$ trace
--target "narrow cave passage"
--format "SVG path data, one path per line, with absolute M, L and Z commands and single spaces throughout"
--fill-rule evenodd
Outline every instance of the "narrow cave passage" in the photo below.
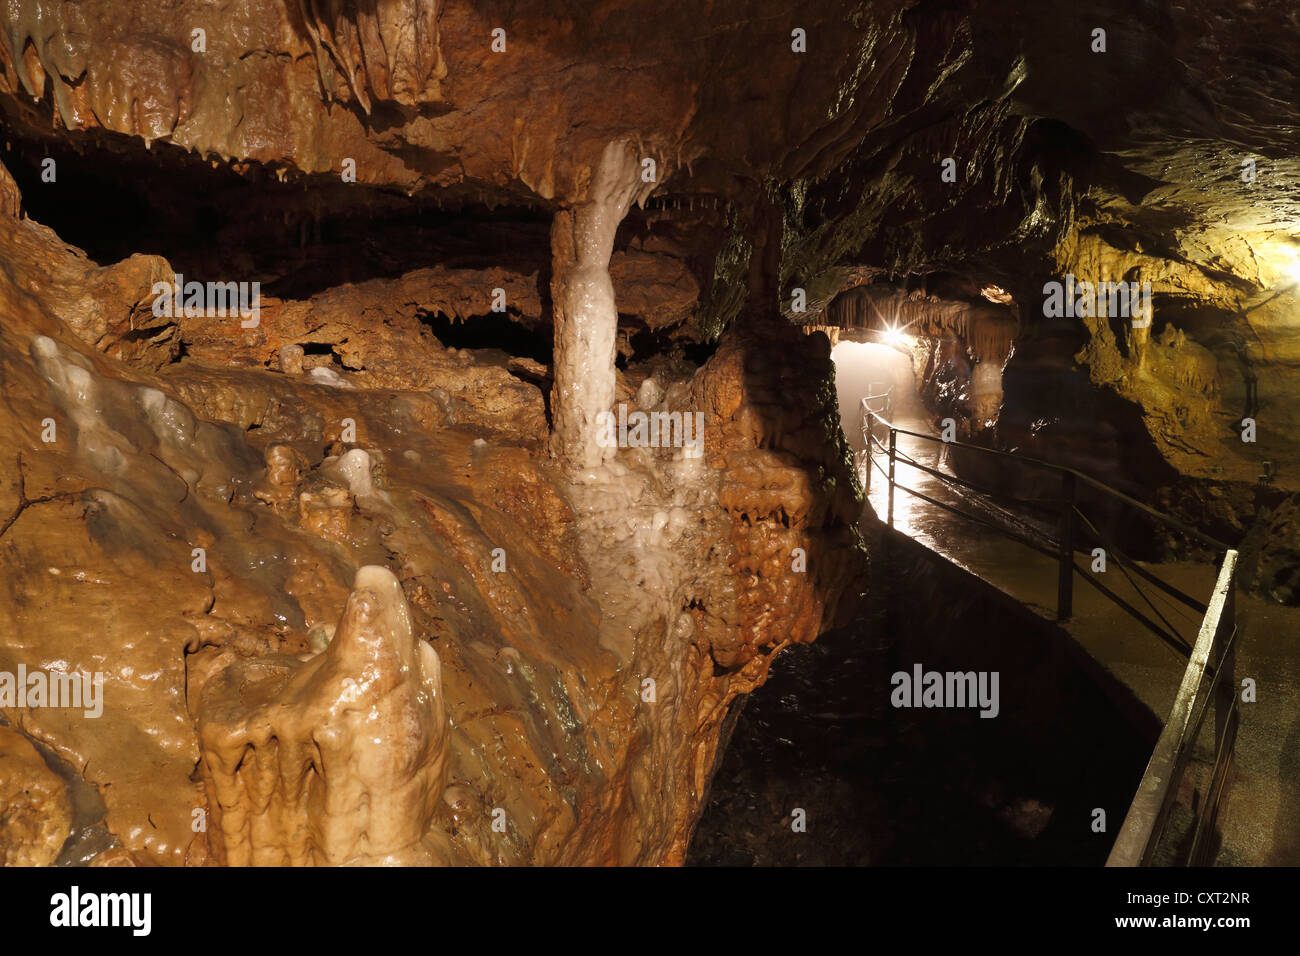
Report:
M 872 469 L 862 525 L 884 570 L 852 625 L 825 635 L 814 646 L 790 649 L 779 672 L 751 698 L 740 716 L 693 841 L 691 863 L 701 865 L 1102 865 L 1111 846 L 1070 821 L 1084 818 L 1100 793 L 1104 806 L 1125 807 L 1141 775 L 1160 723 L 1135 695 L 1088 654 L 1115 648 L 1087 648 L 1029 608 L 1049 605 L 1055 596 L 1054 568 L 1047 565 L 1046 592 L 1035 602 L 1033 552 L 899 490 L 894 503 L 894 531 L 881 527 L 890 498 L 883 452 L 869 456 L 861 425 L 862 398 L 899 428 L 929 434 L 936 418 L 920 396 L 913 360 L 927 345 L 889 325 L 873 332 L 831 330 L 841 426 L 854 450 L 859 481 Z M 888 706 L 892 676 L 920 665 L 926 670 L 999 675 L 1008 691 L 1030 696 L 1015 719 L 985 721 L 972 712 L 899 710 Z M 896 482 L 970 510 L 973 501 L 918 468 L 898 462 Z M 897 447 L 911 459 L 952 473 L 944 447 L 900 434 Z M 793 824 L 778 830 L 758 823 L 801 812 L 833 839 L 807 841 Z M 1000 515 L 988 505 L 976 515 L 989 520 Z
M 835 366 L 835 381 L 840 410 L 841 429 L 855 453 L 865 452 L 866 447 L 861 428 L 861 403 L 864 398 L 888 394 L 893 416 L 910 420 L 919 419 L 924 411 L 917 393 L 910 355 L 896 346 L 841 338 L 833 347 L 831 356 Z M 859 464 L 859 474 L 864 476 L 865 470 Z M 878 400 L 872 407 L 884 408 Z
M 1013 389 L 1003 398 L 1000 368 L 994 414 L 971 440 L 954 441 L 962 416 L 981 403 L 979 361 L 968 361 L 955 379 L 935 374 L 934 356 L 966 348 L 960 338 L 928 342 L 884 317 L 874 329 L 824 328 L 832 340 L 840 418 L 867 492 L 862 528 L 889 569 L 853 627 L 827 635 L 813 648 L 792 649 L 790 668 L 753 695 L 740 719 L 695 839 L 692 861 L 698 865 L 914 863 L 1104 864 L 1112 847 L 1061 820 L 1127 809 L 1208 613 L 1187 595 L 1210 596 L 1221 573 L 1210 540 L 1098 482 L 1088 484 L 1058 464 L 1000 450 L 998 416 L 1024 423 L 1034 402 L 1040 417 L 1027 442 L 1030 451 L 1052 448 L 1045 435 L 1075 432 L 1064 457 L 1132 478 L 1150 464 L 1146 451 L 1117 462 L 1106 454 L 1088 410 L 1106 398 L 1068 376 L 1056 401 L 1022 388 L 1012 353 Z M 879 706 L 901 676 L 941 658 L 958 674 L 995 673 L 1044 705 L 1027 724 L 951 723 L 949 710 L 930 718 Z M 1227 861 L 1289 854 L 1295 828 L 1274 817 L 1275 801 L 1292 786 L 1265 765 L 1237 770 L 1245 791 L 1224 802 L 1208 854 Z M 1176 804 L 1153 859 L 1172 865 L 1192 846 L 1202 789 L 1214 787 L 1215 737 L 1201 730 L 1187 775 L 1193 798 Z M 1241 593 L 1236 598 L 1239 627 L 1300 627 L 1296 611 Z M 1239 756 L 1256 760 L 1289 744 L 1296 721 L 1283 717 L 1281 728 L 1255 724 L 1236 739 Z M 1062 610 L 1061 495 L 1073 495 L 1070 560 L 1095 574 L 1071 571 L 1068 609 Z M 835 832 L 834 850 L 799 837 L 811 813 Z M 870 445 L 861 429 L 863 398 L 879 414 Z M 1030 356 L 1051 355 L 1051 334 L 1025 344 Z M 1286 701 L 1296 701 L 1300 688 L 1285 677 L 1277 685 Z M 755 822 L 779 816 L 788 822 L 780 833 Z M 1260 664 L 1252 648 L 1235 650 L 1236 661 Z M 1083 791 L 1107 796 L 1088 807 L 1077 801 Z M 889 479 L 891 425 L 898 454 Z M 1035 659 L 1046 652 L 1052 663 L 1046 673 Z M 1119 413 L 1104 427 L 1125 427 Z

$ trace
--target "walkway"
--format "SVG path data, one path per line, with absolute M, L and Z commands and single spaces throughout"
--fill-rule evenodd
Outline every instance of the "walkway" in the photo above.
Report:
M 1216 865 L 1300 865 L 1300 639 L 1300 609 L 1279 606 L 1239 591 L 1236 608 L 1245 633 L 1237 648 L 1236 679 L 1253 678 L 1258 686 L 1258 702 L 1242 705 L 1234 769 L 1218 822 L 1223 841 Z M 1058 564 L 1031 548 L 896 488 L 893 526 L 1050 619 L 1056 618 Z M 1164 721 L 1172 704 L 1187 661 L 1079 576 L 1074 576 L 1074 616 L 1064 626 L 1087 651 Z M 1201 615 L 1144 583 L 1143 596 L 1113 563 L 1104 576 L 1105 584 L 1130 603 L 1151 614 L 1145 600 L 1150 600 L 1185 639 L 1194 640 Z M 964 491 L 899 461 L 895 481 L 939 501 L 1001 521 L 1009 516 L 982 496 Z M 1186 562 L 1174 564 L 1138 564 L 1189 595 L 1204 601 L 1210 593 L 1218 570 L 1212 565 Z M 899 434 L 897 449 L 917 462 L 953 474 L 939 444 Z M 873 468 L 867 499 L 882 522 L 887 514 L 888 483 L 879 468 Z M 922 433 L 934 433 L 926 419 L 901 409 L 895 413 L 895 426 Z M 1028 520 L 1022 530 L 1032 533 L 1036 524 L 1052 534 L 1051 521 Z M 1075 560 L 1087 567 L 1092 556 L 1080 553 Z M 879 454 L 876 462 L 887 468 L 887 457 Z

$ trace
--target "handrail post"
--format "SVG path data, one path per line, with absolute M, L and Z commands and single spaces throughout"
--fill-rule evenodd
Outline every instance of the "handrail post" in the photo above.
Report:
M 873 478 L 872 473 L 875 469 L 874 452 L 874 444 L 875 422 L 867 406 L 864 398 L 863 405 L 862 424 L 861 429 L 864 446 L 865 462 L 865 482 L 864 493 L 869 496 L 871 491 Z
M 1226 651 L 1220 657 L 1219 667 L 1224 671 L 1219 677 L 1216 687 L 1215 714 L 1215 748 L 1216 758 L 1223 745 L 1229 718 L 1233 708 L 1237 691 L 1235 680 L 1235 643 L 1232 639 L 1236 628 L 1235 613 L 1236 580 L 1234 574 L 1230 581 L 1219 631 L 1217 636 L 1219 645 L 1226 645 Z
M 890 528 L 894 527 L 894 519 L 895 469 L 897 438 L 897 431 L 891 424 L 889 436 L 889 461 L 888 478 L 889 482 L 888 495 L 887 521 Z
M 1225 554 L 1192 653 L 1173 704 L 1108 859 L 1107 866 L 1149 866 L 1166 827 L 1171 807 L 1176 802 L 1180 783 L 1201 725 L 1197 710 L 1204 716 L 1206 707 L 1216 701 L 1216 734 L 1218 718 L 1217 697 L 1201 696 L 1207 673 L 1211 670 L 1215 647 L 1223 640 L 1231 640 L 1235 628 L 1227 624 L 1236 620 L 1232 610 L 1238 552 L 1230 549 Z M 1209 844 L 1198 844 L 1198 835 L 1203 825 L 1212 825 L 1216 802 L 1203 810 L 1194 826 L 1190 862 L 1202 861 L 1196 852 Z M 1216 745 L 1215 768 L 1205 801 L 1217 801 L 1216 784 L 1224 784 L 1228 767 L 1219 772 L 1221 753 Z M 1233 708 L 1224 710 L 1226 740 L 1222 746 L 1232 747 L 1236 712 Z M 1215 675 L 1217 692 L 1228 687 L 1226 701 L 1235 705 L 1235 685 L 1223 682 L 1230 675 L 1221 672 Z M 1220 667 L 1228 666 L 1229 657 L 1226 653 Z
M 1074 554 L 1076 487 L 1075 476 L 1073 471 L 1062 471 L 1062 506 L 1060 530 L 1058 584 L 1058 621 L 1068 621 L 1072 615 L 1072 598 L 1074 567 Z

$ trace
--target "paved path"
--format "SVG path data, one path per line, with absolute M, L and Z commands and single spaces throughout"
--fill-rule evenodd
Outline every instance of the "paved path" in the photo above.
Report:
M 1239 592 L 1237 610 L 1244 629 L 1237 648 L 1236 678 L 1253 677 L 1258 685 L 1258 701 L 1242 705 L 1234 771 L 1219 824 L 1223 840 L 1217 865 L 1300 865 L 1300 609 L 1282 607 Z M 1055 619 L 1058 565 L 1047 557 L 1011 539 L 896 489 L 893 514 L 895 527 L 1044 616 Z M 1167 717 L 1187 662 L 1078 575 L 1074 585 L 1074 615 L 1066 627 L 1091 655 L 1129 688 L 1163 721 Z M 895 480 L 938 500 L 992 516 L 977 499 L 912 466 L 899 463 Z M 1209 597 L 1218 570 L 1210 564 L 1141 564 L 1156 575 L 1202 601 Z M 1142 590 L 1189 644 L 1194 640 L 1201 616 L 1146 583 Z M 900 435 L 898 449 L 922 464 L 949 472 L 940 444 Z M 1147 610 L 1143 598 L 1112 563 L 1104 583 L 1130 603 Z M 888 485 L 880 469 L 873 469 L 868 494 L 869 505 L 882 520 L 886 517 Z M 895 414 L 898 427 L 932 434 L 927 421 L 904 410 Z M 1086 566 L 1090 556 L 1079 554 L 1076 561 Z M 887 468 L 887 459 L 880 455 L 876 460 Z

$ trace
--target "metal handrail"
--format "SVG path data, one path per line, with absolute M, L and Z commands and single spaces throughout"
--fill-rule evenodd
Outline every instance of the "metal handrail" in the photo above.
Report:
M 884 397 L 892 407 L 891 393 L 863 398 L 860 423 L 870 467 L 880 467 L 889 480 L 887 522 L 893 528 L 894 487 L 955 514 L 986 525 L 1050 557 L 1051 550 L 1015 532 L 896 482 L 899 434 L 1004 458 L 1059 473 L 1062 483 L 1060 537 L 1057 543 L 1058 575 L 1058 619 L 1065 620 L 1071 616 L 1073 577 L 1077 573 L 1173 648 L 1189 656 L 1178 694 L 1108 859 L 1107 866 L 1149 865 L 1160 843 L 1202 723 L 1212 704 L 1215 712 L 1215 750 L 1207 793 L 1196 812 L 1186 861 L 1192 864 L 1209 862 L 1205 835 L 1216 824 L 1218 808 L 1232 761 L 1239 717 L 1234 679 L 1236 625 L 1235 598 L 1237 551 L 1176 519 L 1165 515 L 1096 479 L 1068 467 L 963 442 L 945 442 L 939 438 L 897 427 L 868 403 Z M 1078 508 L 1077 483 L 1081 481 L 1202 542 L 1225 552 L 1210 600 L 1204 605 L 1143 569 L 1111 546 Z M 1181 637 L 1161 627 L 1074 563 L 1074 539 L 1077 519 L 1082 518 L 1111 555 L 1171 596 L 1203 614 L 1195 644 L 1189 649 Z M 947 482 L 991 494 L 977 485 L 909 460 L 907 464 Z M 1130 577 L 1129 581 L 1170 630 L 1171 626 Z M 889 456 L 887 471 L 874 460 L 876 447 Z M 875 437 L 876 426 L 889 429 L 888 447 Z
M 1215 749 L 1210 784 L 1192 823 L 1189 863 L 1208 863 L 1204 835 L 1215 824 L 1222 791 L 1232 759 L 1239 716 L 1234 678 L 1236 625 L 1235 614 L 1235 576 L 1238 551 L 1227 551 L 1191 657 L 1169 715 L 1107 861 L 1107 866 L 1149 866 L 1159 845 L 1204 718 L 1212 702 L 1215 713 Z M 1219 664 L 1212 668 L 1209 661 L 1217 655 Z M 1192 720 L 1199 706 L 1200 718 Z M 1207 674 L 1214 674 L 1207 687 Z
M 1021 464 L 1031 465 L 1060 474 L 1070 474 L 1076 479 L 1154 518 L 1218 551 L 1227 551 L 1228 545 L 1173 517 L 1165 514 L 1087 474 L 1072 468 L 1032 457 L 955 440 L 949 441 L 930 435 L 896 427 L 877 412 L 863 404 L 862 411 L 891 432 L 970 451 L 1011 460 Z
M 900 428 L 868 405 L 865 398 L 861 404 L 861 429 L 868 448 L 879 447 L 888 455 L 890 484 L 886 522 L 893 527 L 893 494 L 895 461 L 898 457 L 897 436 L 901 434 L 931 442 L 1005 459 L 1056 473 L 1061 481 L 1061 497 L 1057 500 L 1058 516 L 1058 537 L 1057 541 L 1058 577 L 1057 620 L 1067 620 L 1072 616 L 1075 542 L 1079 518 L 1083 516 L 1078 507 L 1078 483 L 1082 482 L 1163 523 L 1221 551 L 1228 551 L 1228 546 L 1171 516 L 1163 514 L 1102 482 L 1069 467 L 1029 457 L 959 441 L 946 441 L 935 436 Z M 906 461 L 909 465 L 951 484 L 959 484 L 990 496 L 996 494 L 988 489 L 913 461 Z M 1159 582 L 1159 588 L 1183 603 L 1200 610 L 1204 605 L 1165 582 Z M 1114 549 L 1107 547 L 1107 555 L 1135 570 L 1145 579 L 1153 577 Z M 1150 629 L 1152 623 L 1125 602 L 1117 603 Z M 877 428 L 889 431 L 889 445 L 887 449 L 873 436 Z M 1082 576 L 1113 600 L 1116 596 L 1087 575 Z M 970 518 L 974 516 L 956 509 L 948 509 Z M 1176 637 L 1173 646 L 1187 643 Z M 914 489 L 903 489 L 914 495 Z

